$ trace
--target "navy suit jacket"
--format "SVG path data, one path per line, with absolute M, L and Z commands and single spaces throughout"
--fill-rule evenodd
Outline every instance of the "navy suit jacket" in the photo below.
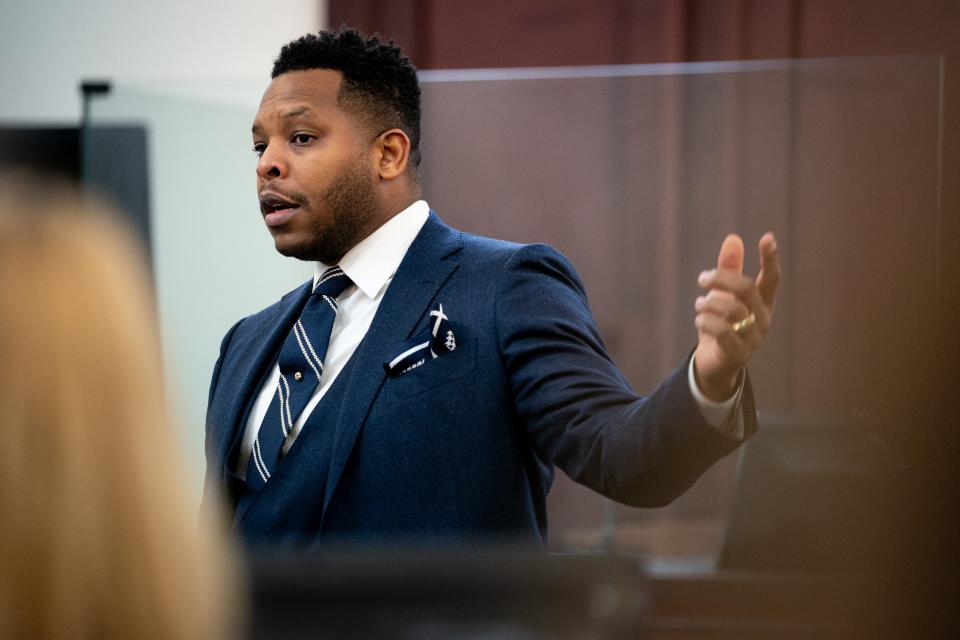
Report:
M 689 390 L 685 361 L 647 398 L 637 394 L 609 357 L 595 325 L 580 278 L 565 257 L 546 245 L 523 245 L 478 237 L 448 227 L 432 212 L 395 274 L 368 332 L 354 355 L 355 363 L 336 380 L 343 400 L 323 425 L 327 438 L 309 437 L 305 428 L 241 518 L 253 518 L 267 541 L 313 549 L 332 541 L 468 541 L 504 536 L 546 541 L 545 499 L 557 466 L 575 480 L 617 501 L 636 506 L 661 506 L 682 493 L 715 461 L 739 443 L 706 424 Z M 266 309 L 235 324 L 224 338 L 211 382 L 206 430 L 207 472 L 204 496 L 226 490 L 234 451 L 254 399 L 310 291 L 309 281 Z M 397 355 L 404 342 L 428 326 L 431 310 L 442 304 L 456 337 L 456 349 L 400 376 L 389 376 L 382 365 Z M 749 383 L 742 404 L 747 435 L 757 427 Z

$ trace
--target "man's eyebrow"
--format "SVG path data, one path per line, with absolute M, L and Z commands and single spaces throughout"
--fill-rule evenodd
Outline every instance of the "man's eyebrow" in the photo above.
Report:
M 280 115 L 278 119 L 284 120 L 306 115 L 314 115 L 313 110 L 308 106 L 304 105 L 299 107 L 294 108 Z M 252 133 L 257 134 L 263 130 L 259 124 L 255 122 L 252 127 Z
M 313 115 L 313 110 L 308 106 L 304 105 L 290 110 L 280 116 L 280 119 L 287 119 L 296 117 L 304 115 Z

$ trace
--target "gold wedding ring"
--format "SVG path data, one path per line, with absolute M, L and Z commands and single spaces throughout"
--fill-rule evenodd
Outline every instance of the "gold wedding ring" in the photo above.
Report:
M 732 323 L 731 328 L 737 335 L 742 336 L 755 324 L 756 319 L 754 314 L 750 313 L 747 317 L 739 321 Z

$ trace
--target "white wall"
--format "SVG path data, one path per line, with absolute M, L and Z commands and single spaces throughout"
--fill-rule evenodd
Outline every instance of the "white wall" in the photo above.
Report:
M 166 369 L 173 408 L 184 430 L 182 441 L 198 496 L 203 468 L 203 423 L 210 376 L 223 334 L 235 321 L 277 300 L 285 292 L 308 278 L 311 271 L 307 264 L 278 256 L 260 215 L 255 188 L 255 157 L 251 149 L 250 126 L 274 59 L 284 43 L 326 25 L 326 2 L 322 0 L 127 0 L 0 0 L 0 124 L 26 123 L 76 125 L 82 108 L 77 87 L 82 78 L 104 78 L 114 81 L 111 95 L 93 101 L 90 118 L 100 124 L 131 122 L 145 126 L 147 135 L 153 261 Z
M 85 78 L 144 79 L 235 78 L 268 77 L 271 62 L 285 42 L 326 25 L 326 1 L 313 0 L 0 0 L 0 122 L 76 123 L 80 116 L 79 81 Z

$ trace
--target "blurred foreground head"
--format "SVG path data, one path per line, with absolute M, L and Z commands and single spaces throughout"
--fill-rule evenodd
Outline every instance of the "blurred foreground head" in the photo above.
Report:
M 113 638 L 182 639 L 223 637 L 228 601 L 223 588 L 233 585 L 224 547 L 210 521 L 199 522 L 189 494 L 164 396 L 156 324 L 148 278 L 139 249 L 103 207 L 69 187 L 19 175 L 0 179 L 0 477 L 0 638 Z

